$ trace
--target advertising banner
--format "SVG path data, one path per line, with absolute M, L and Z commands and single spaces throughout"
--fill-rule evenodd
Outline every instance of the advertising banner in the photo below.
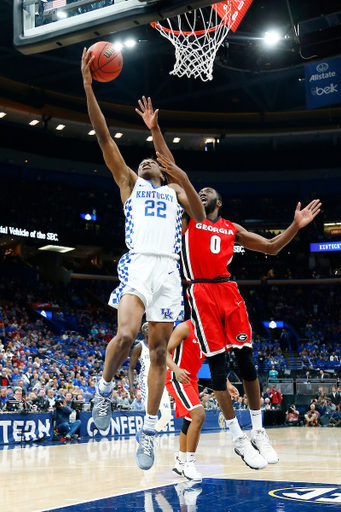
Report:
M 110 427 L 105 431 L 97 431 L 90 412 L 79 412 L 79 418 L 82 423 L 80 430 L 80 437 L 101 437 L 122 436 L 135 436 L 137 432 L 142 428 L 144 415 L 144 411 L 129 411 L 125 412 L 113 412 Z M 225 422 L 220 410 L 216 411 L 207 410 L 206 413 L 206 418 L 202 429 L 202 433 L 226 429 Z M 168 433 L 180 434 L 183 422 L 182 418 L 175 418 L 173 410 L 172 413 L 172 419 L 162 431 Z M 242 429 L 251 429 L 251 420 L 249 410 L 236 410 L 235 413 Z
M 28 442 L 39 440 L 44 438 L 47 439 L 52 439 L 53 434 L 52 421 L 52 413 L 47 413 L 45 414 L 29 414 L 25 415 L 17 414 L 2 414 L 0 417 L 0 445 Z
M 312 109 L 338 103 L 341 103 L 341 57 L 337 57 L 332 59 L 305 65 L 306 101 L 307 109 Z

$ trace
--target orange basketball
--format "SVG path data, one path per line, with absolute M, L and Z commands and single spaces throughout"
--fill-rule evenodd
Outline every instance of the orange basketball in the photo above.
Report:
M 123 59 L 122 55 L 119 51 L 115 50 L 113 45 L 108 42 L 97 42 L 89 48 L 90 58 L 95 55 L 95 58 L 90 67 L 92 78 L 101 82 L 108 82 L 114 80 L 121 72 L 123 64 Z

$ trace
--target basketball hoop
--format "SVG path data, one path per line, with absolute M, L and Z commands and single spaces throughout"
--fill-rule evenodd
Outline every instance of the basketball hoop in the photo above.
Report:
M 218 49 L 226 37 L 230 29 L 235 32 L 253 0 L 226 0 L 205 8 L 194 9 L 173 19 L 167 18 L 168 27 L 156 22 L 151 23 L 152 27 L 158 30 L 162 36 L 168 39 L 175 46 L 175 62 L 174 69 L 169 73 L 179 77 L 186 76 L 195 78 L 200 77 L 203 82 L 213 79 L 213 70 L 214 60 Z

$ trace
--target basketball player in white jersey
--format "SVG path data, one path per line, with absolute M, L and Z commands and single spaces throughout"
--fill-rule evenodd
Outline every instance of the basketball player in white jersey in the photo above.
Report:
M 142 325 L 141 329 L 145 339 L 135 345 L 131 354 L 128 372 L 129 386 L 130 394 L 135 397 L 136 391 L 134 384 L 134 370 L 139 359 L 141 366 L 139 376 L 139 385 L 142 397 L 142 401 L 145 407 L 147 406 L 148 390 L 148 375 L 150 367 L 150 355 L 148 341 L 148 324 L 147 322 Z M 165 388 L 162 395 L 159 408 L 161 415 L 155 427 L 156 433 L 159 433 L 169 422 L 172 418 L 171 413 L 171 409 L 169 397 L 167 389 Z
M 169 185 L 164 184 L 165 179 L 157 162 L 152 159 L 143 160 L 139 166 L 137 175 L 127 166 L 115 142 L 111 136 L 104 117 L 93 92 L 89 53 L 84 48 L 81 66 L 89 116 L 94 129 L 106 163 L 119 187 L 126 218 L 126 242 L 129 252 L 122 257 L 118 265 L 118 272 L 121 284 L 111 295 L 109 305 L 118 308 L 118 333 L 107 346 L 103 375 L 97 387 L 93 417 L 96 427 L 100 430 L 105 430 L 110 426 L 111 412 L 112 379 L 118 369 L 126 359 L 139 330 L 144 312 L 149 324 L 150 369 L 148 379 L 148 403 L 143 427 L 140 433 L 140 442 L 136 456 L 137 465 L 144 470 L 150 469 L 154 462 L 154 439 L 160 401 L 165 386 L 167 345 L 176 319 L 182 308 L 181 283 L 179 269 L 179 253 L 181 246 L 181 217 L 184 209 L 196 222 L 202 222 L 205 218 L 205 212 L 201 200 L 185 173 L 175 165 L 169 173 Z M 158 152 L 172 158 L 156 120 L 159 111 L 154 112 L 150 120 L 148 112 L 139 112 L 147 125 L 151 121 L 154 126 L 152 131 L 154 144 Z

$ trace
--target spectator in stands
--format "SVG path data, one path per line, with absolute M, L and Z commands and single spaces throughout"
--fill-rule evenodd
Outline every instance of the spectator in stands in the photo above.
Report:
M 0 391 L 0 409 L 2 409 L 5 405 L 8 399 L 6 392 L 6 388 L 4 387 L 2 387 Z
M 341 427 L 341 415 L 340 408 L 338 405 L 335 410 L 332 414 L 329 421 L 329 426 L 332 427 Z
M 233 408 L 237 410 L 239 410 L 246 409 L 245 404 L 243 402 L 243 397 L 239 396 L 237 400 L 233 404 Z
M 137 390 L 136 393 L 135 398 L 131 404 L 131 409 L 134 410 L 145 410 L 145 408 L 142 401 L 142 396 L 141 391 Z
M 65 395 L 66 405 L 69 407 L 71 407 L 72 403 L 72 394 L 68 389 L 68 391 Z
M 5 367 L 2 371 L 0 378 L 0 386 L 4 386 L 7 387 L 11 385 L 11 379 L 10 379 L 8 370 Z
M 22 392 L 21 388 L 18 388 L 18 387 L 14 389 L 14 395 L 12 399 L 10 400 L 17 402 L 16 409 L 19 414 L 23 412 L 24 410 L 24 402 L 22 396 Z M 7 410 L 8 402 L 9 401 L 7 401 L 3 409 L 3 411 L 6 411 Z
M 286 412 L 286 414 L 285 425 L 290 426 L 297 426 L 298 424 L 299 416 L 299 412 L 294 404 L 292 404 Z
M 272 365 L 271 370 L 269 372 L 269 377 L 273 382 L 273 380 L 277 380 L 278 376 L 278 371 L 276 370 L 274 365 Z
M 275 385 L 272 385 L 270 395 L 271 400 L 271 404 L 273 408 L 279 409 L 281 408 L 282 396 L 279 390 L 277 389 L 276 389 Z
M 52 410 L 54 408 L 55 404 L 55 391 L 52 387 L 47 390 L 47 394 L 46 398 L 48 402 L 48 408 Z M 43 391 L 45 395 L 45 390 L 41 388 L 38 392 Z
M 317 392 L 315 393 L 315 397 L 317 400 L 320 396 L 322 392 L 323 393 L 324 392 L 323 387 L 324 386 L 320 385 L 319 384 Z
M 271 408 L 271 399 L 268 397 L 266 397 L 264 401 L 264 410 L 271 410 L 272 406 Z
M 79 437 L 75 432 L 81 427 L 81 420 L 77 420 L 72 423 L 69 422 L 70 416 L 73 412 L 71 408 L 66 405 L 66 400 L 56 402 L 54 410 L 54 418 L 56 426 L 55 427 L 59 434 L 66 435 L 66 439 L 70 440 L 71 438 L 76 439 Z
M 311 427 L 316 426 L 317 428 L 318 424 L 319 414 L 315 407 L 315 405 L 313 402 L 311 405 L 310 403 L 310 408 L 305 415 L 306 425 L 307 426 Z
M 336 407 L 340 402 L 340 395 L 337 391 L 335 386 L 332 386 L 331 388 L 331 392 L 328 396 L 331 400 L 331 401 Z
M 39 412 L 45 412 L 49 409 L 50 405 L 50 403 L 47 399 L 45 395 L 45 391 L 44 389 L 40 389 L 37 396 L 36 397 L 33 402 L 36 406 Z

